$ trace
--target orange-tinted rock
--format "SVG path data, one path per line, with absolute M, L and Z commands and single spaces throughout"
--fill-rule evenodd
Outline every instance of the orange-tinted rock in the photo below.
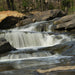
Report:
M 1 12 L 0 13 L 0 29 L 8 29 L 16 26 L 14 25 L 21 19 L 25 17 L 25 15 L 16 11 L 3 11 Z

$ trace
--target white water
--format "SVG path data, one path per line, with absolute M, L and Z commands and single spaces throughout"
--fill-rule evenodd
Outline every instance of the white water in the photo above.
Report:
M 16 69 L 26 68 L 26 67 L 29 67 L 29 68 L 35 66 L 35 67 L 40 65 L 40 66 L 43 65 L 44 66 L 44 65 L 49 65 L 50 66 L 54 65 L 54 64 L 60 64 L 60 63 L 63 63 L 64 64 L 64 61 L 68 59 L 68 61 L 66 61 L 66 63 L 69 61 L 69 63 L 72 57 L 72 56 L 57 56 L 57 55 L 54 55 L 54 56 L 46 56 L 46 57 L 31 57 L 27 59 L 27 58 L 21 58 L 21 59 L 6 59 L 6 60 L 1 60 L 0 63 L 4 66 L 7 65 L 7 66 L 11 65 L 14 68 Z M 73 61 L 73 60 L 72 61 Z M 4 64 L 3 63 L 4 63 Z M 45 67 L 46 67 L 46 66 Z M 47 66 L 48 67 L 48 66 Z M 41 68 L 41 67 L 40 67 Z
M 47 61 L 51 59 L 56 60 L 54 59 L 66 58 L 70 58 L 74 56 L 63 56 L 57 55 L 53 55 L 51 56 L 39 57 L 35 57 L 23 58 L 19 59 L 15 58 L 16 59 L 11 59 L 1 60 L 0 62 L 5 62 L 12 61 L 10 62 L 14 61 L 17 61 L 30 60 L 36 60 Z M 43 59 L 45 60 L 41 60 L 42 59 Z M 46 58 L 47 59 L 45 59 L 45 58 Z M 18 63 L 19 62 L 17 62 L 17 63 Z
M 1 33 L 0 37 L 3 37 L 7 39 L 13 47 L 17 48 L 30 47 L 41 46 L 45 47 L 43 46 L 51 46 L 62 43 L 63 42 L 67 41 L 71 41 L 72 39 L 73 38 L 66 36 L 68 35 L 50 35 L 46 33 L 47 34 L 39 33 L 31 33 L 17 32 L 12 32 L 10 33 L 9 31 L 8 33 L 2 34 Z
M 38 22 L 32 23 L 21 27 L 13 28 L 15 29 L 10 29 L 10 31 L 36 31 L 38 26 L 40 30 L 40 26 L 42 26 L 40 24 L 47 22 L 45 21 L 40 21 L 42 22 Z
M 44 22 L 38 22 L 34 23 L 33 25 L 33 23 L 28 26 L 23 27 L 19 28 L 21 29 L 17 28 L 9 30 L 7 30 L 12 32 L 8 32 L 4 31 L 2 32 L 6 32 L 1 34 L 0 33 L 0 37 L 5 37 L 3 38 L 7 39 L 7 42 L 8 40 L 10 44 L 14 47 L 20 50 L 27 50 L 27 48 L 35 50 L 37 50 L 38 47 L 43 47 L 52 46 L 58 44 L 63 43 L 67 41 L 70 41 L 75 40 L 70 36 L 69 36 L 62 34 L 58 35 L 52 34 L 51 35 L 47 33 L 43 33 L 39 32 L 32 33 L 31 31 L 37 30 L 37 28 L 35 27 L 39 26 L 40 23 L 46 23 Z M 25 59 L 36 57 L 34 58 L 39 57 L 51 56 L 51 53 L 46 51 L 33 53 L 32 54 L 28 54 L 24 52 L 25 53 L 15 53 L 16 51 L 14 53 L 12 52 L 7 55 L 0 58 L 3 62 L 3 60 L 9 60 L 7 61 L 11 60 L 22 59 L 27 58 Z M 49 32 L 51 32 L 51 24 L 48 29 Z

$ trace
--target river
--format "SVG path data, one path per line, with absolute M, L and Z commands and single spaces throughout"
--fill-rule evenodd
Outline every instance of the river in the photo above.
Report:
M 6 30 L 0 30 L 0 38 L 5 38 L 13 47 L 17 49 L 15 52 L 14 50 L 8 53 L 1 56 L 0 57 L 0 75 L 17 75 L 15 74 L 21 75 L 19 74 L 26 75 L 38 75 L 33 72 L 37 69 L 46 69 L 58 66 L 65 65 L 65 66 L 68 65 L 75 65 L 75 60 L 74 56 L 62 56 L 61 54 L 57 53 L 53 54 L 49 51 L 42 51 L 44 50 L 40 51 L 39 49 L 41 48 L 41 49 L 46 47 L 50 47 L 51 45 L 51 47 L 55 45 L 61 44 L 66 42 L 75 41 L 75 37 L 74 37 L 75 35 L 73 33 L 65 32 L 60 33 L 56 32 L 53 32 L 51 28 L 53 23 L 52 19 L 51 21 L 44 21 L 32 23 L 31 24 L 20 27 L 15 28 Z M 67 72 L 66 73 L 66 74 L 70 75 Z M 65 75 L 65 73 L 63 73 L 63 75 Z M 20 71 L 21 73 L 18 72 Z M 61 75 L 62 75 L 62 73 L 60 74 Z M 55 75 L 57 75 L 56 73 Z

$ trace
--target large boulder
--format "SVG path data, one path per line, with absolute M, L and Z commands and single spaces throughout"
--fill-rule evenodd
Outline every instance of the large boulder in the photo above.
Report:
M 26 18 L 26 19 L 19 21 L 16 25 L 16 27 L 24 26 L 25 25 L 35 22 L 36 20 L 32 18 Z
M 31 14 L 35 15 L 33 16 L 37 21 L 44 20 L 51 20 L 57 17 L 61 17 L 67 14 L 65 13 L 61 10 L 57 9 L 53 9 L 55 10 L 50 10 L 39 12 L 35 12 L 37 13 L 33 12 Z
M 15 48 L 14 48 L 10 45 L 8 41 L 5 40 L 7 39 L 1 38 L 0 39 L 0 54 L 8 52 L 12 50 L 15 50 Z
M 38 11 L 30 12 L 30 13 L 27 17 L 26 19 L 22 20 L 15 25 L 18 26 L 22 26 L 27 24 L 34 23 L 36 21 L 42 21 L 51 20 L 57 17 L 61 17 L 67 14 L 65 13 L 61 10 L 57 9 L 53 9 L 55 10 L 50 10 L 44 11 L 40 12 L 42 11 Z
M 75 29 L 75 14 L 71 15 L 69 15 L 65 16 L 60 19 L 56 21 L 54 21 L 53 29 L 54 28 L 56 30 L 62 30 L 60 29 L 66 30 L 70 30 Z
M 16 25 L 14 24 L 19 23 L 17 22 L 23 19 L 27 17 L 23 14 L 16 11 L 3 11 L 1 12 L 0 13 L 0 29 L 8 29 L 14 27 L 16 27 Z

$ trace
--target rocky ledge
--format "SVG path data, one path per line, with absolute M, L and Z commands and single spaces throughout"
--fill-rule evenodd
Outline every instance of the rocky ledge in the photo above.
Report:
M 42 11 L 38 11 L 30 12 L 30 13 L 26 19 L 22 20 L 16 24 L 16 26 L 20 26 L 24 25 L 35 22 L 36 21 L 44 21 L 48 20 L 46 21 L 51 20 L 57 17 L 61 17 L 67 14 L 61 10 L 57 9 L 53 9 L 55 10 L 50 10 L 44 11 L 40 12 Z
M 25 18 L 25 14 L 20 13 L 16 11 L 3 11 L 1 12 L 0 13 L 0 29 L 8 29 L 13 27 L 17 27 L 14 25 L 19 22 L 17 21 L 23 20 L 21 19 Z
M 56 21 L 54 21 L 53 29 L 58 30 L 62 30 L 60 29 L 65 30 L 70 30 L 75 29 L 75 14 L 71 15 L 69 15 L 65 16 L 60 19 Z

